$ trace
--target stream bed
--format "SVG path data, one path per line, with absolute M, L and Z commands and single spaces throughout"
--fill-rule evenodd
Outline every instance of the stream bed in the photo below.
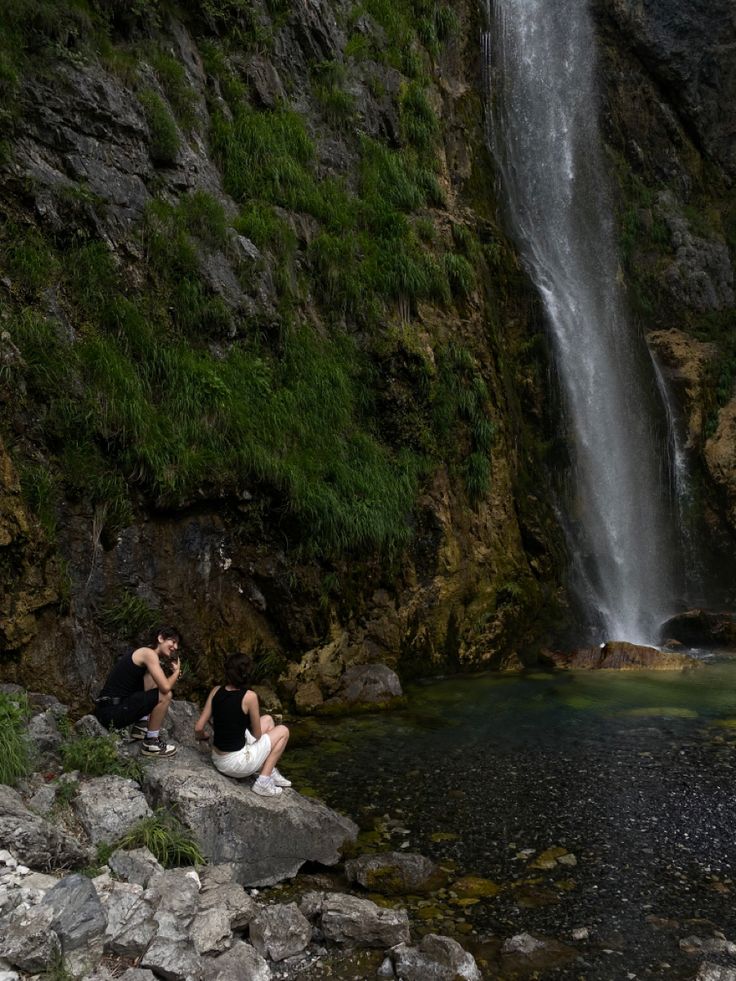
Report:
M 427 854 L 450 872 L 450 892 L 439 901 L 425 900 L 411 910 L 415 930 L 453 935 L 475 954 L 486 977 L 572 979 L 694 978 L 702 961 L 736 965 L 727 941 L 736 941 L 736 659 L 715 659 L 684 673 L 576 672 L 517 676 L 481 675 L 415 686 L 402 709 L 350 718 L 313 720 L 297 725 L 284 767 L 299 788 L 350 814 L 362 825 L 361 850 L 408 850 Z M 529 955 L 502 951 L 505 940 L 527 931 L 547 944 Z M 491 881 L 484 896 L 463 897 L 451 884 L 468 875 Z

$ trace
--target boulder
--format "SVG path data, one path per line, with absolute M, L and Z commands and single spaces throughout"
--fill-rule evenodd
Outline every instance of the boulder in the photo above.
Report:
M 76 736 L 81 737 L 106 737 L 110 734 L 94 715 L 89 714 L 83 716 L 74 724 L 73 729 Z
M 232 936 L 230 917 L 227 910 L 218 906 L 214 906 L 205 910 L 199 910 L 195 916 L 190 928 L 190 937 L 196 949 L 199 954 L 220 953 L 226 950 L 231 946 Z
M 157 935 L 140 961 L 142 967 L 150 969 L 154 974 L 162 976 L 170 981 L 199 981 L 202 975 L 202 961 L 192 942 L 188 940 L 172 940 Z
M 351 666 L 347 668 L 343 676 L 341 686 L 336 695 L 336 700 L 348 704 L 380 704 L 388 702 L 397 697 L 401 697 L 403 693 L 398 675 L 385 664 L 367 664 Z
M 0 847 L 10 850 L 17 859 L 34 868 L 47 870 L 88 864 L 94 856 L 90 850 L 57 826 L 30 811 L 24 804 L 19 794 L 5 785 L 0 785 Z
M 270 885 L 295 875 L 304 862 L 312 860 L 330 866 L 340 860 L 340 850 L 345 842 L 355 840 L 358 828 L 350 819 L 337 814 L 326 806 L 290 790 L 275 798 L 260 797 L 252 792 L 249 781 L 239 782 L 219 774 L 209 762 L 188 751 L 183 751 L 163 766 L 148 767 L 145 777 L 146 787 L 151 798 L 159 805 L 174 809 L 184 824 L 196 837 L 206 857 L 214 863 L 232 862 L 237 880 L 244 886 Z
M 54 916 L 53 908 L 37 905 L 28 909 L 22 906 L 0 919 L 0 957 L 14 967 L 30 974 L 35 974 L 45 970 L 50 962 L 61 954 L 61 941 L 51 927 Z
M 280 961 L 301 953 L 309 944 L 313 930 L 308 920 L 294 903 L 263 907 L 250 923 L 249 936 L 252 944 L 261 955 L 275 961 Z
M 700 609 L 694 609 L 677 615 L 669 619 L 662 625 L 661 632 L 663 637 L 671 638 L 690 647 L 736 648 L 736 615 L 729 612 L 713 612 Z
M 48 891 L 41 902 L 40 907 L 50 909 L 53 914 L 50 926 L 59 938 L 66 957 L 72 951 L 82 948 L 105 932 L 107 925 L 107 917 L 92 881 L 82 874 L 75 874 L 63 878 Z
M 551 662 L 555 667 L 574 670 L 651 670 L 676 671 L 697 666 L 699 662 L 688 655 L 672 651 L 661 651 L 656 648 L 619 641 L 612 641 L 595 647 L 585 648 L 570 652 L 547 652 L 543 659 Z
M 77 817 L 94 844 L 111 844 L 123 837 L 136 823 L 152 814 L 145 797 L 133 780 L 113 775 L 108 775 L 80 783 L 78 792 L 72 805 Z
M 393 949 L 391 953 L 396 974 L 403 981 L 481 981 L 482 976 L 473 956 L 462 948 L 460 944 L 448 937 L 428 933 L 422 940 L 418 947 L 414 948 L 401 944 Z
M 710 962 L 702 962 L 694 981 L 736 981 L 736 969 Z
M 174 699 L 171 704 L 167 714 L 165 723 L 168 729 L 169 739 L 179 746 L 185 746 L 191 749 L 199 749 L 199 742 L 196 738 L 194 731 L 194 726 L 200 714 L 200 710 L 193 702 Z
M 204 977 L 205 981 L 270 981 L 271 971 L 263 957 L 249 944 L 239 941 L 227 952 L 214 959 L 205 959 L 203 963 Z
M 27 736 L 38 757 L 42 758 L 49 754 L 55 754 L 59 749 L 63 738 L 58 726 L 58 714 L 52 707 L 42 712 L 33 716 L 29 721 L 27 728 Z
M 427 893 L 442 887 L 446 880 L 446 875 L 429 859 L 419 854 L 400 852 L 364 855 L 345 862 L 345 873 L 350 882 L 357 883 L 367 890 L 386 895 L 402 895 Z
M 344 894 L 332 893 L 325 896 L 322 904 L 321 929 L 326 939 L 339 943 L 368 947 L 389 948 L 401 943 L 408 943 L 410 938 L 408 917 L 405 911 L 383 908 L 368 900 Z

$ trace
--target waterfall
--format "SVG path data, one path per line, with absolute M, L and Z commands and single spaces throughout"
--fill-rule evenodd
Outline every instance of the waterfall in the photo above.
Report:
M 657 642 L 659 625 L 678 605 L 675 514 L 670 440 L 656 374 L 643 337 L 627 319 L 617 255 L 611 193 L 599 134 L 594 31 L 586 0 L 496 0 L 487 9 L 489 31 L 483 36 L 482 55 L 488 103 L 488 139 L 501 175 L 511 223 L 527 269 L 542 298 L 563 394 L 573 458 L 564 524 L 574 568 L 574 583 L 591 627 L 600 639 L 620 639 L 640 643 Z

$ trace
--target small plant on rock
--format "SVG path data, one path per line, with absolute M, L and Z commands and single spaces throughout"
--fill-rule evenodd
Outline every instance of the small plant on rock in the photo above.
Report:
M 21 777 L 29 772 L 30 762 L 30 752 L 24 733 L 25 725 L 28 715 L 28 703 L 25 693 L 0 693 L 0 783 L 12 785 Z
M 126 849 L 147 847 L 165 869 L 185 865 L 205 865 L 206 860 L 200 848 L 194 839 L 174 816 L 160 808 L 151 816 L 142 820 L 136 825 L 118 842 L 116 847 Z
M 76 737 L 62 744 L 61 749 L 62 764 L 65 771 L 78 771 L 88 776 L 117 775 L 135 780 L 139 782 L 142 776 L 141 766 L 138 761 L 121 756 L 118 750 L 117 739 L 113 734 L 101 736 L 82 736 Z

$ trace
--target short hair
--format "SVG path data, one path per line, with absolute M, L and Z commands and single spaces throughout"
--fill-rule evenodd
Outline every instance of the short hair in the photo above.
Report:
M 224 668 L 225 679 L 227 684 L 237 688 L 242 688 L 247 687 L 253 668 L 253 660 L 251 656 L 242 652 L 238 652 L 230 655 L 226 658 Z
M 154 631 L 151 646 L 155 648 L 158 642 L 158 638 L 160 637 L 166 640 L 172 639 L 177 641 L 177 643 L 182 644 L 182 637 L 178 629 L 173 626 L 170 625 L 166 626 L 160 626 Z

